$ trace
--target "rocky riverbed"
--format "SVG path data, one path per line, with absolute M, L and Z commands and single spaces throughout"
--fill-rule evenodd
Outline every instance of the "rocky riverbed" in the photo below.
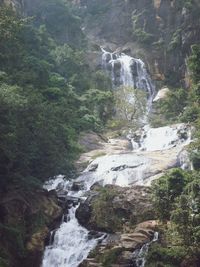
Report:
M 105 262 L 110 261 L 109 266 L 133 266 L 133 251 L 140 248 L 151 240 L 157 228 L 157 222 L 153 219 L 156 217 L 152 206 L 151 194 L 151 190 L 150 186 L 153 180 L 161 176 L 169 169 L 175 167 L 191 168 L 185 148 L 191 142 L 190 129 L 189 125 L 179 124 L 166 127 L 162 127 L 157 129 L 149 129 L 145 136 L 141 137 L 142 142 L 141 147 L 133 151 L 130 146 L 131 140 L 124 138 L 109 138 L 109 134 L 104 138 L 93 137 L 94 143 L 98 140 L 96 148 L 92 144 L 91 151 L 88 145 L 87 150 L 76 163 L 82 165 L 85 160 L 89 165 L 78 178 L 78 182 L 80 187 L 83 182 L 88 182 L 89 186 L 85 192 L 86 201 L 80 204 L 76 212 L 76 216 L 80 224 L 88 229 L 93 237 L 100 231 L 108 233 L 107 239 L 93 250 L 85 261 L 79 266 L 107 266 Z M 156 144 L 148 143 L 148 136 L 152 134 L 156 135 L 157 131 L 163 134 L 162 141 L 157 140 Z M 87 133 L 83 140 L 86 140 Z M 92 140 L 90 137 L 90 145 Z

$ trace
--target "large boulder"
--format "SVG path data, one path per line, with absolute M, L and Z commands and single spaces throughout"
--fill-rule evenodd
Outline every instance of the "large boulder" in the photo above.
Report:
M 165 87 L 162 87 L 164 88 L 160 89 L 153 100 L 153 102 L 157 102 L 161 100 L 166 98 L 170 91 L 169 88 Z
M 154 213 L 153 208 L 151 202 L 151 196 L 149 187 L 138 186 L 134 186 L 129 188 L 125 187 L 123 188 L 118 186 L 108 185 L 102 188 L 100 185 L 92 190 L 90 195 L 86 201 L 80 205 L 76 212 L 76 215 L 81 225 L 82 225 L 91 230 L 111 232 L 117 232 L 122 230 L 128 227 L 132 227 L 136 224 L 141 222 L 145 220 L 154 219 Z

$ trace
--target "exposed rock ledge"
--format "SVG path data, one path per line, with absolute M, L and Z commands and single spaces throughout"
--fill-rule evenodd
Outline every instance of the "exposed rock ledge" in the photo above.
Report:
M 131 151 L 130 144 L 130 140 L 123 138 L 109 138 L 105 140 L 101 139 L 93 138 L 93 142 L 97 142 L 96 147 L 99 147 L 94 149 L 94 144 L 92 144 L 91 149 L 82 154 L 76 165 L 79 171 L 84 167 L 88 166 L 85 172 L 82 173 L 82 180 L 84 180 L 88 170 L 94 172 L 90 174 L 90 179 L 98 180 L 102 180 L 104 185 L 107 184 L 114 184 L 122 186 L 141 185 L 149 186 L 153 180 L 158 178 L 164 174 L 169 169 L 176 167 L 180 167 L 184 165 L 184 168 L 190 168 L 190 164 L 184 151 L 186 146 L 190 143 L 190 133 L 191 129 L 189 125 L 183 124 L 174 124 L 174 125 L 157 128 L 155 129 L 151 128 L 142 135 L 138 137 L 139 141 L 131 140 L 132 142 L 137 143 L 138 149 Z M 163 138 L 166 136 L 167 143 L 161 147 L 159 138 Z M 149 143 L 150 138 L 153 134 L 156 138 L 152 141 L 156 144 L 152 147 Z M 144 143 L 144 147 L 140 146 Z M 158 132 L 161 137 L 158 137 Z M 90 139 L 90 134 L 87 138 Z M 149 146 L 145 147 L 146 143 Z
M 157 224 L 157 222 L 153 220 L 154 214 L 153 207 L 151 203 L 151 192 L 150 188 L 142 186 L 123 187 L 112 185 L 107 185 L 103 188 L 99 183 L 95 183 L 92 187 L 87 200 L 78 207 L 76 215 L 80 223 L 91 230 L 91 235 L 96 235 L 98 231 L 104 231 L 109 233 L 105 241 L 98 246 L 80 266 L 84 267 L 95 266 L 111 266 L 116 267 L 120 266 L 123 267 L 132 266 L 132 255 L 134 250 L 142 247 L 143 244 L 151 241 Z M 109 265 L 105 265 L 105 261 L 109 261 Z
M 108 237 L 108 241 L 107 245 L 103 245 L 98 246 L 95 250 L 91 252 L 89 256 L 79 267 L 90 267 L 95 266 L 97 267 L 108 266 L 104 264 L 108 261 L 110 267 L 123 267 L 134 266 L 133 261 L 133 251 L 140 248 L 145 244 L 151 241 L 156 230 L 158 223 L 157 221 L 145 221 L 145 222 L 138 224 L 134 230 L 127 233 L 118 234 L 118 236 L 114 238 L 110 238 L 110 243 Z

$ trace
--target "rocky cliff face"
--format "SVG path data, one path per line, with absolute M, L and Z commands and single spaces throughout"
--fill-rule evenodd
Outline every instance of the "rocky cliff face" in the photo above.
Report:
M 106 47 L 113 51 L 117 49 L 130 54 L 135 57 L 139 57 L 145 61 L 154 79 L 159 86 L 166 85 L 177 87 L 181 85 L 187 87 L 188 85 L 186 61 L 191 51 L 191 45 L 200 42 L 200 31 L 199 27 L 200 19 L 199 15 L 200 9 L 200 2 L 196 0 L 125 0 L 65 0 L 78 7 L 78 11 L 83 20 L 83 29 L 93 45 L 93 53 L 101 45 Z M 0 3 L 3 2 L 19 10 L 24 14 L 32 15 L 32 10 L 41 3 L 37 0 L 0 0 Z M 90 55 L 90 61 L 94 58 Z M 98 54 L 93 55 L 97 58 Z
M 60 223 L 60 221 L 62 214 L 62 209 L 58 204 L 56 196 L 53 192 L 49 193 L 42 190 L 38 190 L 33 193 L 29 192 L 23 192 L 15 189 L 15 190 L 10 189 L 7 193 L 0 197 L 0 266 L 7 267 L 29 266 L 31 267 L 40 266 L 46 239 L 50 230 Z
M 25 12 L 25 4 L 26 0 L 0 0 L 0 4 L 4 4 L 8 6 L 10 6 L 14 9 L 19 11 L 23 13 Z
M 187 86 L 186 77 L 187 70 L 186 65 L 186 60 L 191 50 L 191 45 L 200 41 L 200 31 L 199 26 L 200 20 L 199 16 L 200 8 L 200 4 L 198 0 L 189 0 L 185 1 L 179 0 L 156 0 L 152 1 L 146 0 L 103 0 L 99 1 L 95 0 L 82 0 L 78 1 L 73 1 L 81 7 L 84 20 L 84 24 L 85 32 L 93 43 L 105 46 L 113 50 L 119 49 L 136 57 L 140 57 L 148 64 L 150 72 L 153 76 L 154 80 L 158 81 L 161 85 L 166 84 L 173 86 L 178 86 L 182 85 Z

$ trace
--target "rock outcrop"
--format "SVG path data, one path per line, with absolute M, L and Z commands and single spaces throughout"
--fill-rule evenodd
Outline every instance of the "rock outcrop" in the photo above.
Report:
M 174 1 L 164 0 L 157 0 L 153 1 L 145 0 L 138 0 L 134 1 L 130 0 L 123 1 L 119 0 L 84 0 L 67 0 L 77 6 L 82 15 L 84 32 L 90 41 L 90 47 L 88 53 L 88 63 L 99 68 L 101 63 L 101 54 L 100 45 L 112 51 L 124 52 L 133 56 L 141 58 L 146 62 L 151 73 L 154 79 L 160 85 L 180 86 L 180 84 L 188 87 L 188 73 L 186 65 L 187 58 L 191 51 L 191 45 L 200 41 L 199 25 L 200 21 L 199 15 L 200 9 L 200 4 L 198 0 L 188 1 L 172 0 Z M 37 0 L 1 0 L 0 3 L 6 3 L 21 11 L 21 13 L 31 16 L 33 15 L 33 10 L 38 8 L 41 1 Z M 63 33 L 63 38 L 67 34 Z
M 91 252 L 89 256 L 80 266 L 83 267 L 98 266 L 96 267 L 108 266 L 123 267 L 134 266 L 133 259 L 133 253 L 136 249 L 140 249 L 143 245 L 151 241 L 156 230 L 157 226 L 157 221 L 146 221 L 139 224 L 133 230 L 128 233 L 118 233 L 117 237 L 113 238 L 107 238 L 107 245 L 99 245 L 95 250 Z
M 76 216 L 81 224 L 90 230 L 112 232 L 121 231 L 135 226 L 135 224 L 139 223 L 146 220 L 154 218 L 154 213 L 153 208 L 151 202 L 151 196 L 149 187 L 136 186 L 128 188 L 123 188 L 118 186 L 108 185 L 104 187 L 99 186 L 93 187 L 93 191 L 92 189 L 89 196 L 85 202 L 80 204 L 79 208 L 77 209 Z
M 161 88 L 157 93 L 154 99 L 153 98 L 153 102 L 156 102 L 166 98 L 169 92 L 170 92 L 169 88 L 165 87 L 163 88 Z
M 86 34 L 92 43 L 103 46 L 108 50 L 128 53 L 135 57 L 142 58 L 148 65 L 150 71 L 155 81 L 162 85 L 180 86 L 180 84 L 187 86 L 187 68 L 185 62 L 191 50 L 191 45 L 195 43 L 199 43 L 200 37 L 199 26 L 200 20 L 199 16 L 200 8 L 200 4 L 198 0 L 190 1 L 182 1 L 176 0 L 172 1 L 164 0 L 157 0 L 153 1 L 145 0 L 128 1 L 114 0 L 101 0 L 101 3 L 97 0 L 82 0 L 75 3 L 83 8 L 84 28 Z
M 9 267 L 27 266 L 32 267 L 40 266 L 46 240 L 51 229 L 57 227 L 60 222 L 62 214 L 62 210 L 58 203 L 56 195 L 54 193 L 41 190 L 36 191 L 33 193 L 29 192 L 29 193 L 11 189 L 0 200 L 0 222 L 3 223 L 0 229 L 0 249 L 4 254 L 4 256 L 7 255 Z

